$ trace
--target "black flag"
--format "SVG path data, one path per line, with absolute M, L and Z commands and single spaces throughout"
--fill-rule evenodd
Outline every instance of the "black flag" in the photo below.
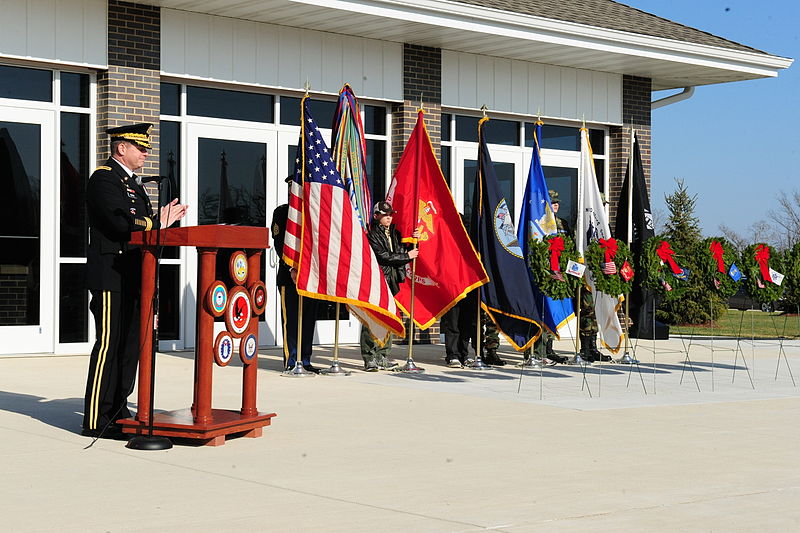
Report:
M 634 138 L 632 165 L 628 165 L 618 204 L 615 232 L 616 238 L 629 242 L 632 253 L 636 260 L 636 265 L 640 264 L 639 259 L 643 245 L 647 240 L 655 235 L 654 226 L 647 186 L 645 179 L 638 139 Z M 651 291 L 644 288 L 641 282 L 645 274 L 635 267 L 634 285 L 630 297 L 630 316 L 633 322 L 630 332 L 630 337 L 652 339 L 654 322 L 653 318 L 654 306 L 654 297 Z M 667 326 L 656 322 L 657 338 L 666 338 L 668 334 Z M 632 183 L 632 211 L 629 207 L 629 189 Z M 631 226 L 629 227 L 629 209 Z

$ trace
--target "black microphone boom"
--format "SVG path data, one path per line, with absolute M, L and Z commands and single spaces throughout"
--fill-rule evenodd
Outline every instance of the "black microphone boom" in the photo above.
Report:
M 167 176 L 150 176 L 146 177 L 141 177 L 141 182 L 142 184 L 150 182 L 156 182 L 160 183 L 163 180 L 167 179 Z

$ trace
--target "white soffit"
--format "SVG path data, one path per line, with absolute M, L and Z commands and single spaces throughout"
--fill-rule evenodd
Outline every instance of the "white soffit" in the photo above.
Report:
M 789 67 L 794 60 L 761 53 L 717 47 L 649 36 L 438 0 L 154 0 L 146 3 L 182 10 L 370 38 L 555 65 L 653 78 L 653 90 L 728 82 L 777 76 L 778 71 Z

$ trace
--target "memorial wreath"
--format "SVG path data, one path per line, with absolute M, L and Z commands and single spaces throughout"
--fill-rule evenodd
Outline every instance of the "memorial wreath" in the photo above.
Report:
M 688 281 L 690 273 L 689 269 L 679 265 L 679 261 L 683 258 L 682 254 L 673 250 L 668 240 L 660 236 L 656 236 L 647 240 L 643 246 L 639 265 L 643 273 L 643 285 L 662 295 L 668 300 L 676 299 L 682 295 L 688 287 Z
M 726 299 L 734 295 L 739 288 L 741 277 L 737 263 L 739 259 L 736 251 L 729 241 L 721 237 L 710 237 L 701 242 L 696 259 L 698 274 L 710 289 L 715 290 L 722 298 Z
M 600 239 L 589 244 L 586 249 L 585 256 L 586 267 L 592 271 L 596 290 L 614 296 L 622 294 L 628 294 L 631 290 L 634 276 L 633 261 L 630 249 L 624 241 L 608 238 L 610 239 Z
M 573 297 L 582 278 L 567 273 L 567 266 L 571 260 L 575 263 L 580 263 L 580 256 L 571 237 L 561 234 L 548 236 L 541 240 L 531 240 L 529 244 L 529 252 L 528 261 L 533 280 L 538 287 L 546 296 L 557 300 Z
M 780 257 L 771 246 L 763 243 L 749 245 L 743 252 L 741 258 L 741 268 L 745 276 L 745 286 L 749 295 L 756 301 L 760 303 L 766 303 L 778 300 L 782 295 L 784 289 L 782 285 L 784 275 L 775 269 L 783 270 L 783 265 Z

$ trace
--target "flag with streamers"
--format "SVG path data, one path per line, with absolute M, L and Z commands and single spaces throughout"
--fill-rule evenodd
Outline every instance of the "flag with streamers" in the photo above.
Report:
M 584 254 L 589 243 L 598 240 L 601 244 L 611 237 L 609 225 L 603 202 L 598 187 L 593 158 L 591 151 L 587 128 L 580 128 L 581 144 L 580 163 L 578 171 L 578 215 L 576 237 L 576 246 L 580 254 Z M 595 289 L 594 276 L 605 274 L 587 270 L 585 279 L 592 293 L 598 328 L 604 345 L 615 354 L 619 351 L 624 337 L 617 313 L 622 301 L 621 295 L 609 295 Z
M 541 314 L 537 305 L 526 262 L 523 257 L 512 215 L 500 188 L 488 149 L 483 127 L 489 119 L 485 117 L 479 121 L 478 130 L 479 145 L 478 164 L 478 174 L 473 195 L 472 232 L 481 260 L 488 275 L 490 282 L 481 288 L 481 306 L 516 350 L 521 351 L 529 348 L 541 334 Z
M 379 341 L 386 339 L 390 333 L 404 337 L 405 331 L 396 304 L 352 205 L 343 180 L 332 159 L 327 146 L 310 112 L 307 95 L 301 102 L 301 131 L 295 163 L 295 170 L 289 193 L 289 209 L 283 256 L 287 263 L 297 269 L 297 292 L 303 296 L 345 303 Z
M 363 229 L 367 232 L 370 221 L 371 198 L 366 167 L 366 143 L 357 100 L 349 84 L 345 84 L 340 91 L 332 130 L 333 160 L 343 179 L 352 204 L 359 217 L 359 221 Z
M 524 258 L 529 258 L 529 245 L 531 240 L 541 241 L 545 236 L 553 235 L 558 232 L 556 220 L 540 159 L 539 144 L 542 122 L 535 123 L 533 152 L 522 206 L 517 234 Z M 574 315 L 572 302 L 571 298 L 556 300 L 543 295 L 534 284 L 534 295 L 545 325 L 551 332 L 558 336 L 558 328 L 565 324 Z M 562 276 L 560 272 L 553 272 L 556 277 Z

